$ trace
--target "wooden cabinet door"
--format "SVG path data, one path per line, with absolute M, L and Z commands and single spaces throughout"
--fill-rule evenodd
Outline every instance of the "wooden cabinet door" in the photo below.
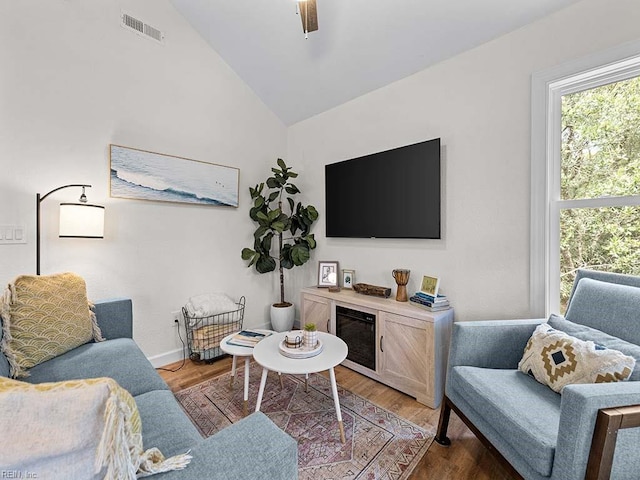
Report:
M 413 318 L 381 311 L 379 320 L 381 327 L 379 346 L 381 358 L 381 375 L 383 382 L 415 397 L 421 403 L 433 404 L 433 393 L 430 387 L 433 377 L 433 363 L 432 359 L 433 341 L 433 324 Z
M 313 295 L 303 294 L 301 327 L 304 328 L 305 323 L 315 323 L 318 331 L 332 333 L 336 333 L 330 331 L 331 315 L 331 304 L 330 300 Z

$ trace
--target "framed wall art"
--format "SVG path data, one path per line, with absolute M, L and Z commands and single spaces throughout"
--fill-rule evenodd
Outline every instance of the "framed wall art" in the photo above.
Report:
M 193 204 L 237 207 L 239 195 L 239 168 L 220 165 L 111 144 L 110 149 L 110 193 L 112 197 Z
M 318 267 L 318 287 L 333 287 L 338 286 L 338 274 L 339 270 L 337 261 L 320 261 Z

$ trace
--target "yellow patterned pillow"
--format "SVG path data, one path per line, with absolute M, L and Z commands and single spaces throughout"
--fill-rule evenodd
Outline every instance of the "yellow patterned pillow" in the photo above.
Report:
M 551 327 L 546 322 L 538 326 L 529 340 L 525 348 L 524 354 L 518 366 L 519 370 L 532 376 L 539 382 L 548 386 L 559 394 L 563 387 L 569 384 L 600 383 L 623 381 L 628 379 L 635 366 L 635 359 L 616 350 L 606 348 L 591 341 L 583 341 Z
M 134 398 L 111 378 L 99 378 L 52 383 L 32 384 L 0 377 L 0 430 L 4 437 L 12 441 L 4 443 L 1 463 L 4 470 L 28 472 L 34 478 L 97 478 L 130 479 L 185 467 L 192 458 L 188 455 L 180 455 L 167 459 L 156 449 L 143 450 L 142 427 L 139 413 Z
M 28 376 L 27 369 L 93 340 L 101 341 L 102 337 L 86 295 L 86 285 L 82 278 L 72 273 L 62 273 L 48 276 L 19 276 L 8 287 L 2 299 L 1 310 L 4 334 L 0 345 L 10 364 L 12 377 L 21 377 Z

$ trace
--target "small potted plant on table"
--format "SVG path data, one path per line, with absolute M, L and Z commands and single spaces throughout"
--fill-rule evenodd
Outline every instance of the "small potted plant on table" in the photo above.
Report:
M 306 323 L 304 327 L 304 339 L 303 341 L 305 346 L 309 348 L 313 348 L 316 346 L 318 339 L 318 334 L 317 329 L 315 323 Z

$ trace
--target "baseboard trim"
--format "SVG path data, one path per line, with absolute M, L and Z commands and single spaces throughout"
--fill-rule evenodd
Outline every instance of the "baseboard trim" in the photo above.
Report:
M 155 368 L 162 367 L 175 362 L 181 361 L 187 356 L 186 348 L 181 348 L 150 357 L 147 358 Z

